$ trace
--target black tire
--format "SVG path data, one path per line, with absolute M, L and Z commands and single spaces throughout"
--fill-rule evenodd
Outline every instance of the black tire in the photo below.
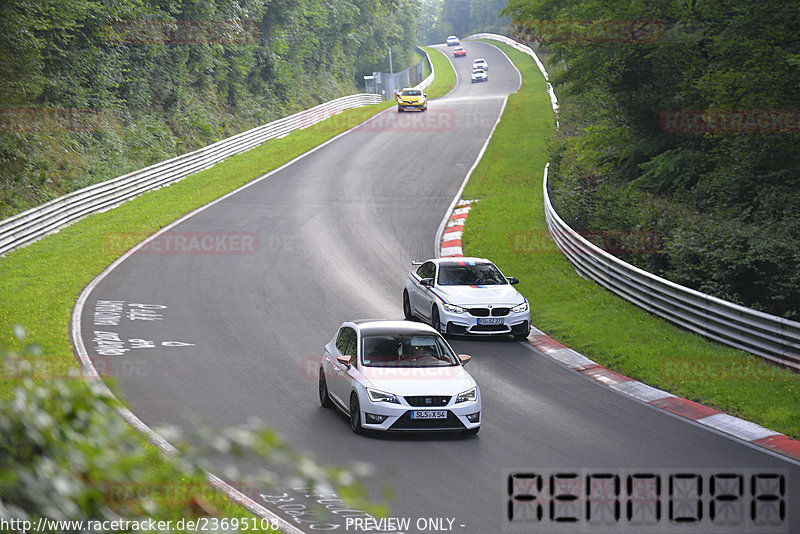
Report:
M 399 106 L 398 105 L 398 110 L 397 108 L 398 113 L 402 112 L 403 110 L 403 108 Z
M 403 295 L 403 311 L 405 319 L 411 321 L 415 319 L 411 310 L 410 303 L 409 294 L 408 296 L 407 290 L 404 290 Z
M 529 333 L 524 333 L 520 334 L 513 334 L 513 336 L 514 340 L 518 340 L 519 341 L 527 339 L 527 338 L 529 335 Z
M 320 401 L 321 406 L 325 408 L 333 408 L 333 403 L 330 398 L 325 378 L 323 369 L 321 367 L 320 369 L 319 384 L 318 388 Z
M 350 426 L 352 431 L 357 434 L 361 434 L 365 431 L 361 425 L 360 412 L 360 406 L 356 392 L 352 392 L 350 399 Z
M 471 429 L 468 429 L 464 431 L 463 432 L 464 435 L 477 435 L 481 427 L 479 426 Z
M 434 329 L 438 332 L 442 333 L 439 313 L 438 308 L 434 303 L 432 309 L 431 322 Z

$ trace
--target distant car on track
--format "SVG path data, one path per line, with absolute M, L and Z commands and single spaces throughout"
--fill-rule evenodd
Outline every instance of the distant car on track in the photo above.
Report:
M 456 47 L 454 50 L 454 57 L 465 57 L 467 54 L 466 50 L 462 47 Z
M 471 76 L 472 83 L 488 81 L 488 75 L 486 71 L 482 69 L 473 69 Z
M 481 398 L 479 389 L 474 379 L 463 367 L 471 358 L 466 355 L 456 355 L 445 339 L 428 325 L 408 321 L 367 320 L 344 322 L 332 340 L 326 345 L 319 372 L 319 397 L 322 407 L 336 407 L 349 417 L 351 429 L 358 434 L 365 430 L 388 431 L 456 431 L 473 434 L 479 432 L 481 421 Z
M 485 59 L 481 58 L 473 59 L 473 63 L 472 68 L 475 69 L 481 69 L 485 71 L 489 70 L 488 64 Z
M 427 95 L 422 90 L 413 88 L 404 88 L 396 94 L 396 99 L 399 112 L 411 109 L 415 109 L 425 112 L 427 109 Z
M 492 262 L 486 259 L 466 257 L 435 258 L 421 263 L 417 269 L 409 273 L 403 293 L 403 312 L 407 320 L 421 319 L 430 324 L 440 333 L 489 335 L 510 334 L 519 339 L 527 337 L 530 331 L 530 313 L 528 301 L 512 286 L 519 282 L 516 278 L 504 276 Z
M 456 36 L 452 35 L 448 36 L 446 42 L 447 46 L 457 46 L 460 44 L 460 40 Z

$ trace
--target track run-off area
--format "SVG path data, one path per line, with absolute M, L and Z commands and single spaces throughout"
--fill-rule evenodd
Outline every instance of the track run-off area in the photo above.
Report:
M 740 474 L 749 481 L 761 472 L 786 475 L 789 520 L 754 532 L 798 532 L 800 509 L 790 499 L 800 495 L 799 466 L 626 397 L 565 368 L 528 344 L 505 339 L 448 339 L 456 352 L 473 355 L 468 369 L 481 387 L 484 414 L 478 436 L 424 435 L 353 435 L 344 416 L 318 406 L 317 381 L 321 351 L 343 321 L 362 318 L 402 319 L 402 288 L 412 261 L 435 257 L 437 230 L 500 117 L 507 97 L 520 87 L 519 73 L 499 49 L 483 42 L 463 42 L 468 57 L 453 59 L 458 81 L 452 93 L 430 102 L 428 112 L 399 114 L 392 107 L 306 155 L 185 218 L 103 274 L 81 298 L 78 339 L 91 359 L 102 366 L 111 358 L 124 364 L 112 366 L 123 402 L 148 426 L 173 425 L 187 429 L 200 421 L 219 429 L 258 417 L 278 431 L 290 445 L 332 465 L 366 461 L 376 467 L 375 499 L 385 483 L 392 491 L 390 518 L 409 520 L 404 532 L 450 531 L 480 534 L 508 531 L 549 532 L 527 524 L 520 530 L 508 520 L 508 475 L 514 472 L 572 473 L 589 470 L 613 473 L 654 473 L 662 477 L 665 492 L 671 475 L 696 475 L 708 484 L 714 473 Z M 302 531 L 390 532 L 398 523 L 353 523 L 360 513 L 335 505 L 316 523 L 300 521 L 296 511 L 338 502 L 335 496 L 309 493 L 297 488 L 273 488 L 253 498 Z M 472 58 L 484 57 L 490 66 L 488 83 L 470 83 Z M 637 532 L 648 530 L 605 530 L 581 524 L 565 530 L 553 523 L 554 532 Z M 697 532 L 687 523 L 665 530 L 657 532 Z M 197 242 L 200 248 L 189 252 L 183 244 Z

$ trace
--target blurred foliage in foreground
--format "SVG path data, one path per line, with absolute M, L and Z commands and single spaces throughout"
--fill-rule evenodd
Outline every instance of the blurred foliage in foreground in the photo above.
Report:
M 332 468 L 323 466 L 310 457 L 292 451 L 275 432 L 256 422 L 219 431 L 200 430 L 197 439 L 205 448 L 181 444 L 177 454 L 167 454 L 145 442 L 143 437 L 124 422 L 117 411 L 122 406 L 100 383 L 76 377 L 38 383 L 29 378 L 21 379 L 11 400 L 0 402 L 0 518 L 37 521 L 41 518 L 60 520 L 177 520 L 211 516 L 244 517 L 249 513 L 227 501 L 223 495 L 210 489 L 206 482 L 205 471 L 212 468 L 207 458 L 223 455 L 261 466 L 244 474 L 234 466 L 224 468 L 224 478 L 251 499 L 258 501 L 258 492 L 279 484 L 307 487 L 323 493 L 336 492 L 355 506 L 374 514 L 386 513 L 384 507 L 369 502 L 360 481 L 371 473 L 371 466 L 364 464 Z M 18 369 L 20 360 L 38 357 L 38 348 L 32 344 L 25 354 L 1 353 L 2 365 L 9 363 Z M 173 444 L 179 437 L 174 429 L 161 429 Z M 24 331 L 17 327 L 17 337 L 24 338 Z
M 515 37 L 545 50 L 562 72 L 554 79 L 562 107 L 561 129 L 550 149 L 552 185 L 556 207 L 571 227 L 597 236 L 637 236 L 661 233 L 664 245 L 635 250 L 623 259 L 673 281 L 753 308 L 800 321 L 800 66 L 800 4 L 729 0 L 710 2 L 687 0 L 670 2 L 621 0 L 510 0 L 507 12 L 518 25 Z

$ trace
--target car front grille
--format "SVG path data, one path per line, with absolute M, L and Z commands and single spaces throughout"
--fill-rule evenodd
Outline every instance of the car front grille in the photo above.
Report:
M 468 309 L 469 313 L 474 316 L 479 317 L 487 317 L 490 315 L 494 316 L 499 317 L 507 316 L 510 312 L 510 308 L 504 307 L 500 307 L 491 309 L 485 308 L 472 308 Z
M 450 396 L 405 396 L 404 398 L 410 406 L 419 407 L 435 407 L 446 406 L 449 402 L 451 398 Z
M 395 422 L 388 430 L 393 431 L 436 430 L 451 430 L 456 431 L 465 429 L 459 418 L 449 411 L 447 413 L 447 419 L 411 419 L 409 410 L 400 417 Z
M 507 325 L 501 324 L 503 325 L 476 325 L 471 328 L 470 332 L 489 332 L 506 331 L 509 329 Z

